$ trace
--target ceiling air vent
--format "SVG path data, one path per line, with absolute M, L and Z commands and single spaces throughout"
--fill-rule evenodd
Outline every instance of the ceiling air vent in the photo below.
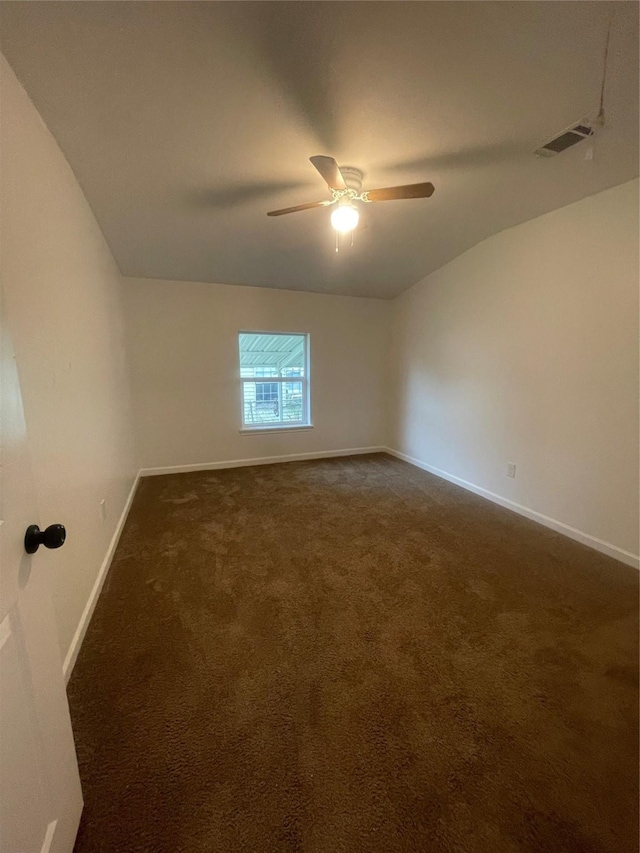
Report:
M 552 157 L 562 152 L 575 145 L 584 139 L 591 137 L 594 133 L 593 127 L 585 121 L 584 121 L 566 130 L 546 143 L 534 152 L 538 157 Z

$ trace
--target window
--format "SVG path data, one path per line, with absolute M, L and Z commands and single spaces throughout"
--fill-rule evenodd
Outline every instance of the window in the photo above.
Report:
M 259 383 L 255 385 L 255 399 L 257 403 L 272 402 L 278 402 L 278 383 L 269 383 L 265 382 L 263 383 Z
M 242 389 L 242 428 L 248 430 L 310 426 L 308 351 L 308 334 L 240 332 L 239 336 L 240 378 Z

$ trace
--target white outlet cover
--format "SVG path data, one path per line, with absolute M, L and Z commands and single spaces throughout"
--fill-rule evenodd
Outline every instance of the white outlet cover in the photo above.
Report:
M 516 474 L 516 464 L 508 461 L 507 466 L 507 476 L 510 478 L 515 478 Z

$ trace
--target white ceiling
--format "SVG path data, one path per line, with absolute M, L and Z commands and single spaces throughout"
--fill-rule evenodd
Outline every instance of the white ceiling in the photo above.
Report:
M 626 2 L 2 2 L 2 49 L 70 162 L 124 275 L 265 286 L 390 298 L 489 235 L 638 175 L 638 3 Z M 366 171 L 365 188 L 431 180 L 437 188 L 432 199 L 388 202 L 365 207 L 353 247 L 336 254 L 327 209 L 268 219 L 265 211 L 329 197 L 308 156 L 322 153 Z M 593 161 L 585 160 L 585 142 L 550 160 L 535 159 L 532 150 L 573 122 L 597 112 L 607 23 L 615 8 L 605 100 L 608 123 L 596 141 Z

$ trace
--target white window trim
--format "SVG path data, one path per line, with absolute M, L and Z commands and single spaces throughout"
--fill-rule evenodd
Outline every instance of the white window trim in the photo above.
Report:
M 275 425 L 251 427 L 245 427 L 239 430 L 241 435 L 247 435 L 259 433 L 281 432 L 307 430 L 314 429 L 313 424 L 305 424 L 301 423 L 291 425 L 287 423 L 281 426 Z
M 241 398 L 241 423 L 240 434 L 247 434 L 312 429 L 313 425 L 311 420 L 310 385 L 310 333 L 298 332 L 272 332 L 244 330 L 239 330 L 237 339 L 239 342 L 241 334 L 299 336 L 304 338 L 304 377 L 294 377 L 269 376 L 261 377 L 240 377 Z M 302 386 L 302 420 L 293 422 L 278 423 L 250 426 L 244 424 L 244 407 L 243 403 L 244 397 L 243 386 L 245 382 L 256 383 L 264 382 L 275 383 L 293 383 L 300 382 Z

